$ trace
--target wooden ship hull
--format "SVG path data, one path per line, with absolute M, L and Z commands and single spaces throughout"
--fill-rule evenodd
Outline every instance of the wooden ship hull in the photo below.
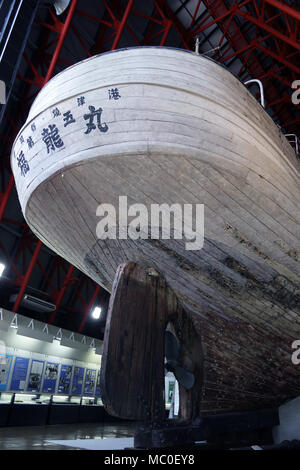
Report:
M 110 291 L 118 266 L 129 261 L 154 268 L 163 275 L 187 311 L 191 313 L 204 356 L 201 412 L 243 410 L 275 406 L 300 394 L 299 367 L 292 363 L 292 343 L 300 338 L 300 285 L 299 166 L 294 151 L 273 121 L 242 83 L 223 67 L 211 60 L 186 51 L 152 47 L 128 49 L 93 57 L 67 69 L 53 78 L 38 95 L 13 147 L 11 162 L 24 218 L 33 231 L 45 244 Z M 204 204 L 205 239 L 201 250 L 186 250 L 184 239 L 97 239 L 96 228 L 99 218 L 96 213 L 99 204 L 108 203 L 118 208 L 120 196 L 128 196 L 128 204 L 143 204 L 150 210 L 150 204 Z

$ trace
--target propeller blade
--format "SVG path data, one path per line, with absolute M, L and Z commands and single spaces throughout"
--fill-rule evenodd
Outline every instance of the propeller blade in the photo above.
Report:
M 194 374 L 189 371 L 186 369 L 180 366 L 175 366 L 173 372 L 176 379 L 179 383 L 181 385 L 187 390 L 191 389 L 194 386 L 195 380 Z
M 180 366 L 179 364 L 180 348 L 181 350 L 180 344 L 176 337 L 171 331 L 167 330 L 165 333 L 165 355 L 166 359 L 165 368 L 168 371 L 172 371 L 177 381 L 187 390 L 191 389 L 194 386 L 195 380 L 194 374 L 190 372 L 186 369 Z
M 167 330 L 165 333 L 165 354 L 167 361 L 177 361 L 179 357 L 180 349 L 180 345 L 175 335 L 169 331 Z

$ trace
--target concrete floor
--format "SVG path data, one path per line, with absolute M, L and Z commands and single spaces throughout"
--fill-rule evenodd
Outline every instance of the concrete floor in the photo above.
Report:
M 66 445 L 59 445 L 55 442 L 51 443 L 51 441 L 83 440 L 96 439 L 94 440 L 114 438 L 131 438 L 134 433 L 134 423 L 108 423 L 106 424 L 80 424 L 41 426 L 27 427 L 8 427 L 0 428 L 0 450 L 76 450 L 80 450 L 80 447 L 70 447 Z

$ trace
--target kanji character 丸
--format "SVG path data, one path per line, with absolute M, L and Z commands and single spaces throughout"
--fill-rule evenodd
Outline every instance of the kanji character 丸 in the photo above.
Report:
M 97 111 L 94 106 L 89 106 L 90 113 L 84 115 L 84 120 L 88 120 L 87 125 L 87 129 L 85 133 L 85 134 L 89 134 L 91 131 L 96 129 L 96 125 L 94 123 L 94 118 L 97 117 L 97 125 L 98 129 L 102 132 L 107 132 L 108 128 L 107 124 L 102 124 L 101 121 L 102 108 L 99 108 Z

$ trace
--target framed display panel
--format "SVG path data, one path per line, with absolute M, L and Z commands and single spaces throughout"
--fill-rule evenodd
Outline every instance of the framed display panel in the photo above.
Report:
M 0 354 L 0 391 L 4 391 L 6 390 L 9 378 L 11 366 L 12 364 L 13 356 L 8 354 Z
M 43 375 L 44 365 L 45 365 L 45 361 L 34 359 L 32 359 L 29 377 L 26 391 L 36 392 L 40 392 Z
M 84 395 L 93 396 L 94 394 L 96 379 L 96 370 L 92 369 L 87 369 L 85 378 L 84 387 Z
M 85 370 L 83 367 L 75 366 L 74 369 L 74 374 L 73 376 L 71 394 L 74 395 L 81 395 L 82 393 L 83 386 L 84 380 L 84 374 Z
M 96 385 L 95 394 L 96 397 L 100 397 L 101 396 L 100 381 L 100 370 L 98 370 L 97 373 Z
M 45 369 L 43 386 L 42 388 L 42 392 L 47 393 L 53 393 L 55 392 L 59 369 L 59 363 L 49 362 L 47 362 Z
M 59 394 L 70 394 L 71 382 L 73 367 L 72 365 L 61 364 L 61 368 L 59 380 L 57 392 Z
M 10 387 L 11 392 L 12 391 L 24 391 L 25 389 L 27 375 L 29 364 L 29 358 L 21 357 L 17 356 L 15 359 Z

